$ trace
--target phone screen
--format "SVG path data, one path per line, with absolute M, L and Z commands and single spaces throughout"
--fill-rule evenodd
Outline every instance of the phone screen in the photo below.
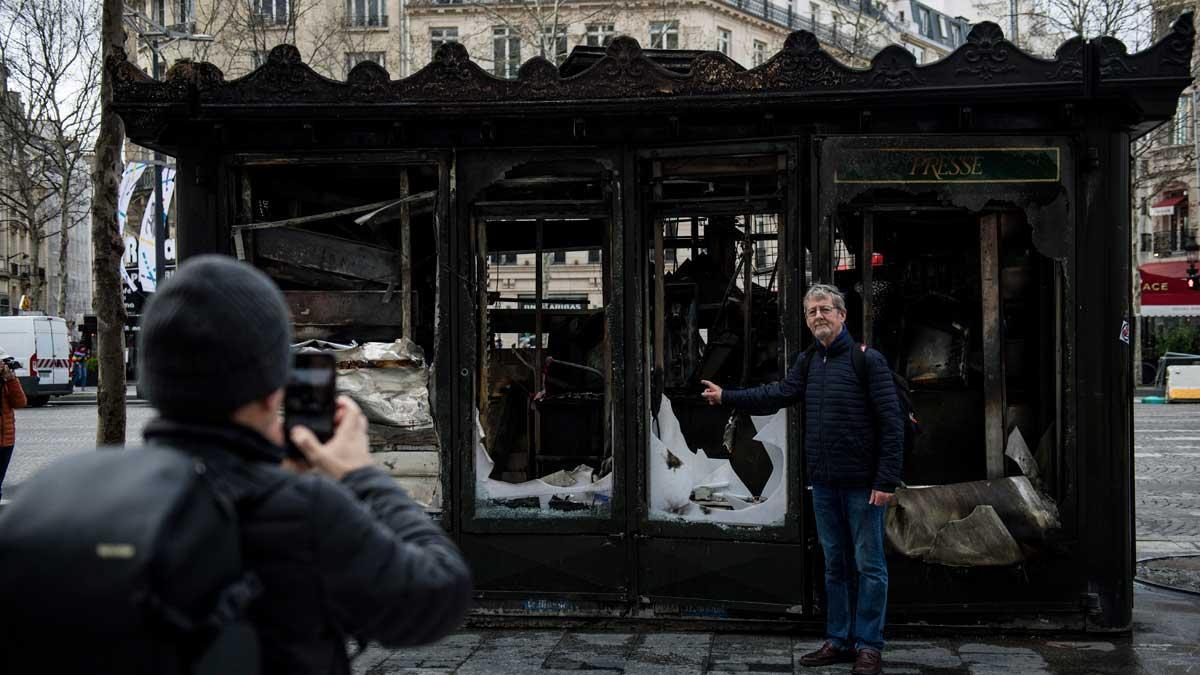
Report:
M 335 384 L 336 380 L 335 360 L 332 355 L 324 353 L 300 353 L 295 355 L 285 394 L 285 427 L 289 433 L 293 426 L 302 425 L 312 430 L 320 441 L 325 442 L 333 436 L 333 420 L 336 396 Z

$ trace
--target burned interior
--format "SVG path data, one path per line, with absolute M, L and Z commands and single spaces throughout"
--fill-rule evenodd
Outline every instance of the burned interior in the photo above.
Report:
M 924 65 L 898 46 L 886 48 L 865 68 L 849 68 L 822 50 L 816 36 L 797 31 L 777 54 L 749 70 L 716 53 L 646 50 L 624 35 L 602 48 L 581 48 L 562 68 L 535 58 L 510 79 L 492 77 L 457 43 L 441 45 L 428 67 L 396 81 L 379 68 L 358 68 L 345 83 L 317 76 L 293 46 L 276 46 L 261 69 L 229 82 L 211 64 L 178 63 L 157 83 L 121 57 L 110 61 L 117 106 L 134 141 L 177 158 L 179 256 L 226 252 L 265 269 L 285 291 L 299 341 L 338 353 L 341 386 L 367 407 L 375 456 L 440 519 L 472 562 L 482 611 L 529 615 L 808 619 L 822 615 L 822 562 L 810 513 L 799 415 L 787 409 L 738 414 L 703 403 L 701 380 L 738 388 L 776 381 L 810 341 L 799 302 L 812 282 L 833 283 L 847 293 L 849 329 L 910 383 L 920 431 L 888 519 L 891 613 L 1038 614 L 1061 626 L 1126 627 L 1131 619 L 1132 441 L 1128 190 L 1129 143 L 1173 116 L 1195 37 L 1189 14 L 1146 51 L 1132 54 L 1112 38 L 1067 41 L 1050 60 L 1023 53 L 992 23 L 977 24 L 956 53 Z
M 611 359 L 607 306 L 612 289 L 606 273 L 611 223 L 611 172 L 596 161 L 565 161 L 522 163 L 488 186 L 472 205 L 472 232 L 479 286 L 479 413 L 482 437 L 476 456 L 477 513 L 516 517 L 539 515 L 583 517 L 607 514 L 612 492 L 613 452 L 609 374 Z
M 649 504 L 651 517 L 764 525 L 781 525 L 787 504 L 787 412 L 763 410 L 758 416 L 710 406 L 700 397 L 702 379 L 728 387 L 746 387 L 779 380 L 785 369 L 782 288 L 790 278 L 786 259 L 780 256 L 780 241 L 788 191 L 788 153 L 757 153 L 715 150 L 705 155 L 650 157 L 644 163 L 652 227 L 645 242 L 648 266 L 646 292 L 647 335 L 645 350 L 650 380 Z
M 339 391 L 353 397 L 371 420 L 371 445 L 383 464 L 406 473 L 402 478 L 416 497 L 430 507 L 440 506 L 437 452 L 440 444 L 433 423 L 429 378 L 435 347 L 438 252 L 434 213 L 440 181 L 436 164 L 411 165 L 365 161 L 348 165 L 319 161 L 258 160 L 244 157 L 229 176 L 236 189 L 236 224 L 230 229 L 235 255 L 267 272 L 281 287 L 293 318 L 295 339 L 305 347 L 333 351 L 339 363 Z

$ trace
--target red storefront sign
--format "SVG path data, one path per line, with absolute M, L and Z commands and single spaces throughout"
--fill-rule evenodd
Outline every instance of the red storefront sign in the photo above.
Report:
M 1141 316 L 1200 316 L 1200 290 L 1194 290 L 1188 287 L 1187 277 L 1188 263 L 1184 261 L 1168 261 L 1144 264 L 1139 269 L 1141 284 Z

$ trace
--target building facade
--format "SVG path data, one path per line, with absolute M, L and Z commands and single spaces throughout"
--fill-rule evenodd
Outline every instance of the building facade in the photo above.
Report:
M 885 44 L 898 43 L 913 53 L 919 63 L 929 63 L 949 53 L 965 39 L 971 19 L 989 19 L 967 0 L 890 0 L 886 2 L 856 2 L 852 0 L 694 0 L 562 0 L 550 3 L 502 2 L 491 0 L 254 0 L 249 3 L 230 0 L 150 0 L 139 8 L 149 20 L 170 29 L 212 36 L 212 42 L 177 41 L 163 48 L 168 62 L 183 58 L 214 63 L 228 76 L 240 76 L 263 64 L 271 47 L 284 43 L 296 44 L 308 65 L 327 77 L 342 79 L 361 61 L 374 61 L 395 77 L 406 77 L 427 64 L 438 46 L 448 41 L 465 44 L 474 61 L 498 77 L 514 77 L 520 64 L 537 55 L 560 64 L 575 46 L 604 46 L 616 35 L 634 36 L 645 48 L 719 51 L 749 69 L 779 50 L 788 34 L 798 29 L 813 32 L 828 51 L 846 62 L 862 66 Z M 141 54 L 140 63 L 148 64 L 148 54 Z
M 53 203 L 35 183 L 36 176 L 24 176 L 27 189 L 22 191 L 22 166 L 29 174 L 35 170 L 26 161 L 22 161 L 18 153 L 28 154 L 15 137 L 30 126 L 20 122 L 24 113 L 24 106 L 19 92 L 10 91 L 5 70 L 0 66 L 0 112 L 5 122 L 0 124 L 0 203 L 0 315 L 12 315 L 22 310 L 22 299 L 29 296 L 37 282 L 41 282 L 40 293 L 27 303 L 26 310 L 53 313 L 54 305 L 46 284 L 49 253 L 48 239 L 29 227 L 30 207 L 35 222 L 44 224 Z M 43 229 L 53 229 L 52 223 Z
M 1194 258 L 1200 233 L 1194 218 L 1200 208 L 1200 166 L 1197 162 L 1197 101 L 1200 91 L 1193 83 L 1180 94 L 1174 118 L 1135 145 L 1133 169 L 1133 221 L 1136 233 L 1133 243 L 1137 274 L 1133 282 L 1138 318 L 1140 356 L 1138 360 L 1141 382 L 1149 384 L 1154 374 L 1157 357 L 1166 351 L 1197 351 L 1200 346 L 1200 284 L 1188 284 L 1189 270 L 1200 266 L 1188 261 L 1189 248 Z M 1159 2 L 1154 5 L 1154 27 L 1156 36 L 1170 31 L 1170 22 L 1183 12 L 1195 10 L 1194 2 Z M 1192 73 L 1197 69 L 1197 55 L 1193 51 Z

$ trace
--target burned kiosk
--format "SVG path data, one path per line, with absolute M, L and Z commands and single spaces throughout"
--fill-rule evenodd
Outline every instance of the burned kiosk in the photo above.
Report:
M 355 66 L 344 83 L 319 77 L 286 45 L 248 76 L 229 82 L 210 64 L 179 62 L 159 84 L 122 59 L 111 62 L 117 105 L 132 140 L 178 158 L 180 255 L 224 251 L 265 269 L 285 289 L 299 337 L 354 345 L 341 352 L 344 388 L 372 404 L 373 443 L 381 459 L 452 532 L 473 563 L 481 611 L 504 614 L 803 620 L 822 615 L 821 563 L 805 489 L 798 416 L 788 410 L 736 416 L 702 404 L 700 378 L 741 387 L 775 380 L 807 342 L 798 299 L 815 279 L 835 283 L 850 295 L 850 330 L 882 351 L 911 382 L 923 427 L 889 523 L 893 617 L 959 613 L 963 622 L 1039 614 L 1054 626 L 1126 628 L 1131 618 L 1132 446 L 1128 144 L 1171 116 L 1188 75 L 1194 28 L 1187 14 L 1151 49 L 1132 55 L 1113 38 L 1068 41 L 1048 60 L 1021 53 L 991 24 L 979 24 L 955 54 L 923 66 L 899 46 L 883 50 L 867 69 L 849 69 L 823 52 L 811 34 L 793 33 L 779 54 L 750 71 L 717 53 L 644 50 L 624 36 L 604 48 L 578 47 L 561 67 L 533 58 L 510 81 L 485 74 L 458 44 L 443 44 L 430 65 L 400 81 L 369 61 Z

